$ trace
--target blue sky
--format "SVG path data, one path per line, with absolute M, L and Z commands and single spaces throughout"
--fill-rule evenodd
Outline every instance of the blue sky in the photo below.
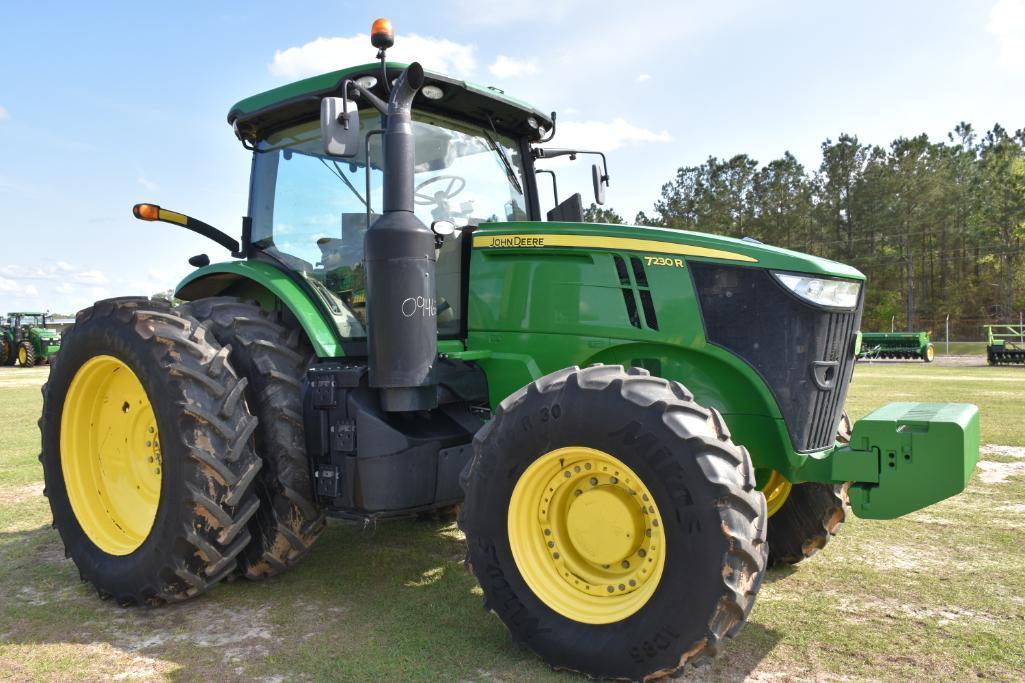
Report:
M 129 207 L 150 200 L 237 234 L 246 202 L 249 159 L 224 121 L 234 101 L 311 73 L 373 60 L 374 50 L 361 38 L 377 15 L 391 17 L 397 32 L 395 59 L 415 58 L 464 78 L 501 87 L 547 111 L 558 110 L 561 131 L 552 144 L 597 147 L 609 151 L 611 181 L 608 204 L 628 217 L 652 204 L 677 167 L 745 151 L 764 163 L 790 149 L 808 168 L 818 166 L 820 141 L 847 131 L 877 144 L 923 132 L 939 140 L 961 119 L 985 129 L 997 121 L 1012 129 L 1025 127 L 1025 0 L 938 2 L 635 2 L 471 0 L 357 3 L 339 2 L 7 3 L 0 19 L 0 311 L 32 308 L 71 312 L 109 295 L 148 294 L 171 287 L 188 271 L 187 256 L 206 251 L 216 260 L 228 256 L 217 245 L 172 226 L 134 221 Z M 560 189 L 588 192 L 587 162 L 561 168 Z

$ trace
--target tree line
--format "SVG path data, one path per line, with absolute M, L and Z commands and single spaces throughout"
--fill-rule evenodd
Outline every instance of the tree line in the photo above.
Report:
M 821 143 L 822 161 L 817 169 L 808 170 L 790 153 L 762 165 L 745 153 L 726 159 L 711 157 L 701 165 L 681 167 L 670 181 L 664 184 L 651 213 L 638 212 L 634 223 L 744 237 L 852 264 L 868 276 L 862 330 L 873 330 L 930 329 L 941 339 L 944 321 L 949 314 L 952 338 L 979 339 L 985 323 L 1016 322 L 1025 306 L 1025 275 L 1017 270 L 1025 240 L 1025 128 L 1012 133 L 998 124 L 981 135 L 970 124 L 960 123 L 942 142 L 932 142 L 925 134 L 895 140 L 886 147 L 864 143 L 856 135 L 844 134 Z M 588 221 L 621 223 L 625 220 L 613 210 L 592 205 L 585 213 Z

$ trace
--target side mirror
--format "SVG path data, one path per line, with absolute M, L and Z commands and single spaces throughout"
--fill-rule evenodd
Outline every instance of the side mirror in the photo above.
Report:
M 348 158 L 356 156 L 359 152 L 360 130 L 360 120 L 356 104 L 338 97 L 326 97 L 321 100 L 320 118 L 322 139 L 325 153 L 335 156 Z
M 606 197 L 605 191 L 608 181 L 606 176 L 604 176 L 598 164 L 592 164 L 591 168 L 592 172 L 592 180 L 594 191 L 595 200 L 598 205 L 604 205 Z

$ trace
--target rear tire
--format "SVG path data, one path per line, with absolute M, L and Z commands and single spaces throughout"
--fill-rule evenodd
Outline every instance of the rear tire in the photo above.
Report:
M 0 365 L 9 366 L 13 365 L 17 359 L 11 344 L 6 337 L 0 335 Z
M 812 556 L 824 547 L 842 528 L 850 508 L 848 493 L 849 483 L 835 484 L 808 482 L 793 485 L 789 495 L 778 511 L 770 518 L 768 523 L 769 561 L 770 566 L 797 563 Z M 849 416 L 843 411 L 835 441 L 844 444 L 850 443 L 852 425 Z
M 43 414 L 40 422 L 44 478 L 55 525 L 83 580 L 93 583 L 102 598 L 114 597 L 120 605 L 172 603 L 200 594 L 235 570 L 237 557 L 251 538 L 246 526 L 260 504 L 251 488 L 261 465 L 253 449 L 252 435 L 257 423 L 242 400 L 247 381 L 238 377 L 228 361 L 228 349 L 217 344 L 197 320 L 175 313 L 166 303 L 140 298 L 122 298 L 98 302 L 77 315 L 43 389 Z M 155 468 L 157 500 L 146 510 L 152 521 L 133 537 L 126 532 L 137 508 L 119 506 L 118 492 L 132 496 L 136 487 L 119 485 L 133 470 Z M 120 413 L 149 419 L 152 428 L 120 432 L 109 428 Z M 127 375 L 136 378 L 140 394 L 120 393 L 110 388 Z M 118 405 L 115 411 L 101 409 L 101 404 Z
M 537 652 L 552 668 L 575 670 L 596 678 L 651 679 L 711 660 L 747 620 L 761 582 L 766 560 L 764 497 L 758 491 L 747 450 L 732 444 L 722 416 L 697 404 L 682 385 L 649 375 L 641 368 L 595 366 L 565 369 L 542 378 L 503 400 L 491 421 L 474 438 L 474 455 L 462 477 L 467 496 L 459 518 L 468 543 L 468 564 L 483 589 L 485 608 L 495 612 L 518 642 Z M 536 491 L 538 508 L 520 490 Z M 638 503 L 646 490 L 651 510 Z M 543 484 L 551 466 L 555 471 L 550 484 Z
M 238 372 L 248 379 L 246 401 L 260 422 L 255 433 L 256 452 L 265 465 L 255 487 L 262 505 L 250 524 L 253 540 L 239 558 L 241 572 L 249 579 L 259 579 L 277 575 L 300 561 L 309 551 L 326 526 L 326 518 L 319 508 L 314 495 L 304 437 L 302 383 L 313 352 L 300 327 L 286 322 L 282 315 L 265 313 L 259 306 L 231 297 L 215 297 L 195 301 L 181 306 L 179 310 L 202 321 L 219 343 L 231 347 L 230 360 Z
M 929 343 L 924 351 L 921 356 L 922 360 L 927 363 L 933 362 L 935 355 L 935 351 L 933 343 Z
M 30 341 L 26 340 L 20 343 L 17 353 L 18 364 L 25 368 L 34 367 L 36 363 L 36 355 L 35 350 Z

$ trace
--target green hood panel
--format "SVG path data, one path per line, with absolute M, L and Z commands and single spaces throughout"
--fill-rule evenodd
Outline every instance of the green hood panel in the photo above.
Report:
M 865 280 L 864 274 L 851 266 L 814 256 L 751 241 L 702 233 L 656 227 L 621 225 L 577 223 L 502 222 L 482 224 L 474 236 L 474 248 L 520 248 L 557 247 L 593 249 L 618 249 L 714 260 L 779 270 L 850 279 Z

